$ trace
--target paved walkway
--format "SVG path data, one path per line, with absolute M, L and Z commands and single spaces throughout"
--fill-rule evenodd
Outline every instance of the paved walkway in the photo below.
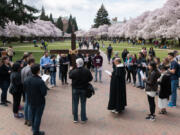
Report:
M 131 85 L 127 85 L 127 97 L 128 105 L 124 113 L 119 115 L 115 115 L 111 113 L 107 110 L 108 99 L 109 95 L 109 87 L 110 77 L 103 72 L 103 83 L 93 83 L 96 88 L 97 88 L 96 95 L 87 101 L 87 115 L 89 120 L 87 124 L 74 124 L 73 122 L 71 102 L 72 102 L 71 93 L 71 86 L 62 86 L 59 80 L 58 83 L 58 87 L 50 90 L 46 99 L 46 106 L 42 121 L 41 129 L 45 131 L 47 135 L 180 135 L 180 129 L 179 127 L 180 123 L 180 107 L 173 109 L 168 108 L 168 112 L 169 112 L 167 116 L 161 116 L 157 114 L 157 121 L 153 122 L 145 120 L 145 116 L 149 113 L 148 104 L 145 92 L 136 88 L 132 87 Z M 9 107 L 4 107 L 0 106 L 0 135 L 32 135 L 31 129 L 24 125 L 24 120 L 18 120 L 13 118 L 12 109 L 12 105 L 9 105 Z M 111 65 L 107 64 L 106 56 L 103 54 L 104 60 L 104 64 L 103 68 L 106 69 L 111 70 Z M 12 99 L 11 95 L 9 95 L 8 99 Z M 180 101 L 178 98 L 178 102 L 180 105 Z M 158 113 L 158 107 L 156 111 Z

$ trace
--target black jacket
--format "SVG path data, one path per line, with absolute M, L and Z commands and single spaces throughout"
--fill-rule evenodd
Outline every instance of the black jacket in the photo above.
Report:
M 7 66 L 3 64 L 4 65 L 0 66 L 0 85 L 1 83 L 1 82 L 6 81 L 10 82 L 10 75 L 9 71 L 11 70 L 10 65 L 8 68 Z
M 150 92 L 151 91 L 157 91 L 158 87 L 158 83 L 157 80 L 160 76 L 160 74 L 157 70 L 153 70 L 155 71 L 149 72 L 149 74 L 147 80 L 145 80 L 146 84 L 146 91 Z
M 159 98 L 164 99 L 165 98 L 169 98 L 169 97 L 171 94 L 171 81 L 170 74 L 164 74 L 162 77 L 161 81 L 159 82 L 158 82 L 160 86 L 159 97 Z
M 68 57 L 61 57 L 59 62 L 60 64 L 60 72 L 63 73 L 67 73 L 68 71 L 68 64 L 67 64 L 69 61 Z
M 90 81 L 92 81 L 93 77 L 90 71 L 87 69 L 83 67 L 84 68 L 77 68 L 73 70 L 71 70 L 69 74 L 69 78 L 72 79 L 72 88 L 77 89 L 85 89 Z
M 10 93 L 13 93 L 11 94 L 16 93 L 22 93 L 23 89 L 23 87 L 21 79 L 21 72 L 12 72 L 10 78 L 11 82 L 10 89 Z
M 36 76 L 38 75 L 34 75 L 31 77 L 27 77 L 29 78 L 25 79 L 24 86 L 24 90 L 26 91 L 27 95 L 27 99 L 29 104 L 33 106 L 36 106 L 37 107 L 42 105 L 45 104 L 45 97 L 47 93 L 47 87 L 44 82 L 41 78 L 42 77 Z

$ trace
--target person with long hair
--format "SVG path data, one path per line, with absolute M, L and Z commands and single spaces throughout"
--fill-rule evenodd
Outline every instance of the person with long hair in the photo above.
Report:
M 10 79 L 11 67 L 9 63 L 9 58 L 6 56 L 2 58 L 2 64 L 0 68 L 0 87 L 2 90 L 1 98 L 1 102 L 0 105 L 8 106 L 7 102 L 8 103 L 12 103 L 11 102 L 7 100 L 7 93 L 10 83 Z
M 145 89 L 147 96 L 149 104 L 150 112 L 150 114 L 145 118 L 148 120 L 154 121 L 155 119 L 155 106 L 156 108 L 155 102 L 155 98 L 158 87 L 158 81 L 157 81 L 160 76 L 160 74 L 158 70 L 157 71 L 156 63 L 154 62 L 150 62 L 148 66 L 149 71 L 148 76 L 148 78 L 147 79 L 143 78 L 143 79 L 146 83 L 146 87 Z
M 23 87 L 21 79 L 21 67 L 20 63 L 16 62 L 17 63 L 14 63 L 12 68 L 12 72 L 10 76 L 10 82 L 11 82 L 10 86 L 9 90 L 10 88 L 10 93 L 12 94 L 13 98 L 13 109 L 14 117 L 17 118 L 22 118 L 25 116 L 21 113 L 19 113 L 19 109 L 21 98 L 21 96 L 23 91 Z

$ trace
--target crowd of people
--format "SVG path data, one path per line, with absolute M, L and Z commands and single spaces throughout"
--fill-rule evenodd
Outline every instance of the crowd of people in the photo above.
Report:
M 176 51 L 170 53 L 169 52 L 167 57 L 162 60 L 162 62 L 161 63 L 160 58 L 156 57 L 156 54 L 153 48 L 150 48 L 148 53 L 146 48 L 144 46 L 141 51 L 141 52 L 138 53 L 138 57 L 134 54 L 129 53 L 126 48 L 122 53 L 122 59 L 124 63 L 126 70 L 126 82 L 131 84 L 135 87 L 145 90 L 148 97 L 148 99 L 150 110 L 150 114 L 145 118 L 154 121 L 155 119 L 155 97 L 158 93 L 159 96 L 158 103 L 160 110 L 159 114 L 167 114 L 166 107 L 176 107 L 177 95 L 177 90 L 179 82 L 179 79 L 180 67 L 178 63 L 179 59 L 178 52 Z
M 8 106 L 11 102 L 7 100 L 8 89 L 13 98 L 13 113 L 15 118 L 25 118 L 25 125 L 32 127 L 33 135 L 44 135 L 44 131 L 40 131 L 40 126 L 41 120 L 45 106 L 45 97 L 49 89 L 46 83 L 42 80 L 41 75 L 46 74 L 50 75 L 50 83 L 51 87 L 57 87 L 56 78 L 57 72 L 59 67 L 59 78 L 63 85 L 68 85 L 68 71 L 69 73 L 69 77 L 72 81 L 72 88 L 73 110 L 74 122 L 78 123 L 78 107 L 79 99 L 81 102 L 81 120 L 83 123 L 87 122 L 86 109 L 87 90 L 87 86 L 91 86 L 90 83 L 93 79 L 91 71 L 94 71 L 95 76 L 93 81 L 102 83 L 103 59 L 99 51 L 96 55 L 82 54 L 78 53 L 76 56 L 76 67 L 72 67 L 71 56 L 65 54 L 53 55 L 49 56 L 48 52 L 44 52 L 43 56 L 40 60 L 40 64 L 35 64 L 35 60 L 32 53 L 25 53 L 21 59 L 12 64 L 13 49 L 10 46 L 7 51 L 7 56 L 3 56 L 0 65 L 0 88 L 2 89 L 1 100 L 1 105 Z M 112 66 L 113 72 L 109 76 L 111 77 L 108 109 L 117 114 L 124 110 L 127 105 L 126 90 L 126 83 L 131 83 L 135 87 L 145 90 L 149 104 L 150 115 L 149 113 L 146 119 L 154 121 L 156 117 L 155 116 L 156 105 L 155 102 L 155 96 L 158 95 L 158 105 L 160 109 L 159 114 L 167 114 L 166 107 L 176 107 L 177 97 L 177 91 L 180 74 L 180 67 L 178 63 L 179 59 L 178 52 L 176 51 L 169 53 L 167 57 L 160 61 L 160 58 L 156 57 L 156 54 L 153 48 L 150 48 L 148 52 L 144 46 L 138 54 L 138 58 L 135 54 L 128 53 L 130 52 L 126 49 L 123 50 L 121 58 L 119 56 L 117 52 L 112 59 L 113 51 L 111 44 L 107 47 L 107 57 L 109 65 L 112 61 Z M 24 110 L 24 114 L 19 112 L 22 108 Z M 24 108 L 21 105 L 22 105 L 21 101 L 24 101 Z M 99 73 L 99 79 L 97 78 Z

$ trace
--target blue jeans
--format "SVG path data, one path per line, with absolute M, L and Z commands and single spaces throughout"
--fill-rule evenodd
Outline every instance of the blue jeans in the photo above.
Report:
M 77 121 L 78 121 L 78 109 L 79 99 L 81 102 L 81 119 L 82 121 L 86 121 L 87 120 L 86 113 L 86 92 L 85 90 L 77 89 L 73 89 L 73 110 L 74 120 Z
M 62 80 L 62 75 L 60 71 L 61 71 L 59 66 L 59 80 Z
M 94 70 L 95 72 L 95 81 L 97 81 L 97 77 L 98 71 L 99 73 L 99 81 L 103 81 L 101 79 L 102 75 L 102 71 L 101 70 L 99 72 L 98 69 L 96 66 Z
M 139 86 L 144 87 L 145 87 L 144 82 L 141 77 L 141 74 L 140 73 L 141 69 L 139 69 L 137 70 L 138 76 Z
M 172 105 L 176 106 L 177 96 L 177 90 L 178 84 L 178 80 L 171 80 L 171 90 L 172 94 L 171 97 L 171 101 Z
M 56 85 L 56 72 L 51 72 L 50 75 L 51 76 L 50 81 L 51 85 Z
M 28 121 L 32 121 L 32 113 L 30 107 L 29 103 L 28 105 L 27 94 L 25 94 L 25 101 L 24 110 L 25 120 Z
M 31 107 L 32 115 L 32 127 L 33 133 L 38 133 L 40 128 L 41 120 L 44 110 L 45 106 L 45 104 L 42 105 L 37 107 L 38 106 L 29 106 Z
M 10 83 L 9 81 L 3 81 L 0 86 L 0 87 L 2 90 L 1 98 L 1 102 L 4 103 L 7 101 L 7 93 Z

